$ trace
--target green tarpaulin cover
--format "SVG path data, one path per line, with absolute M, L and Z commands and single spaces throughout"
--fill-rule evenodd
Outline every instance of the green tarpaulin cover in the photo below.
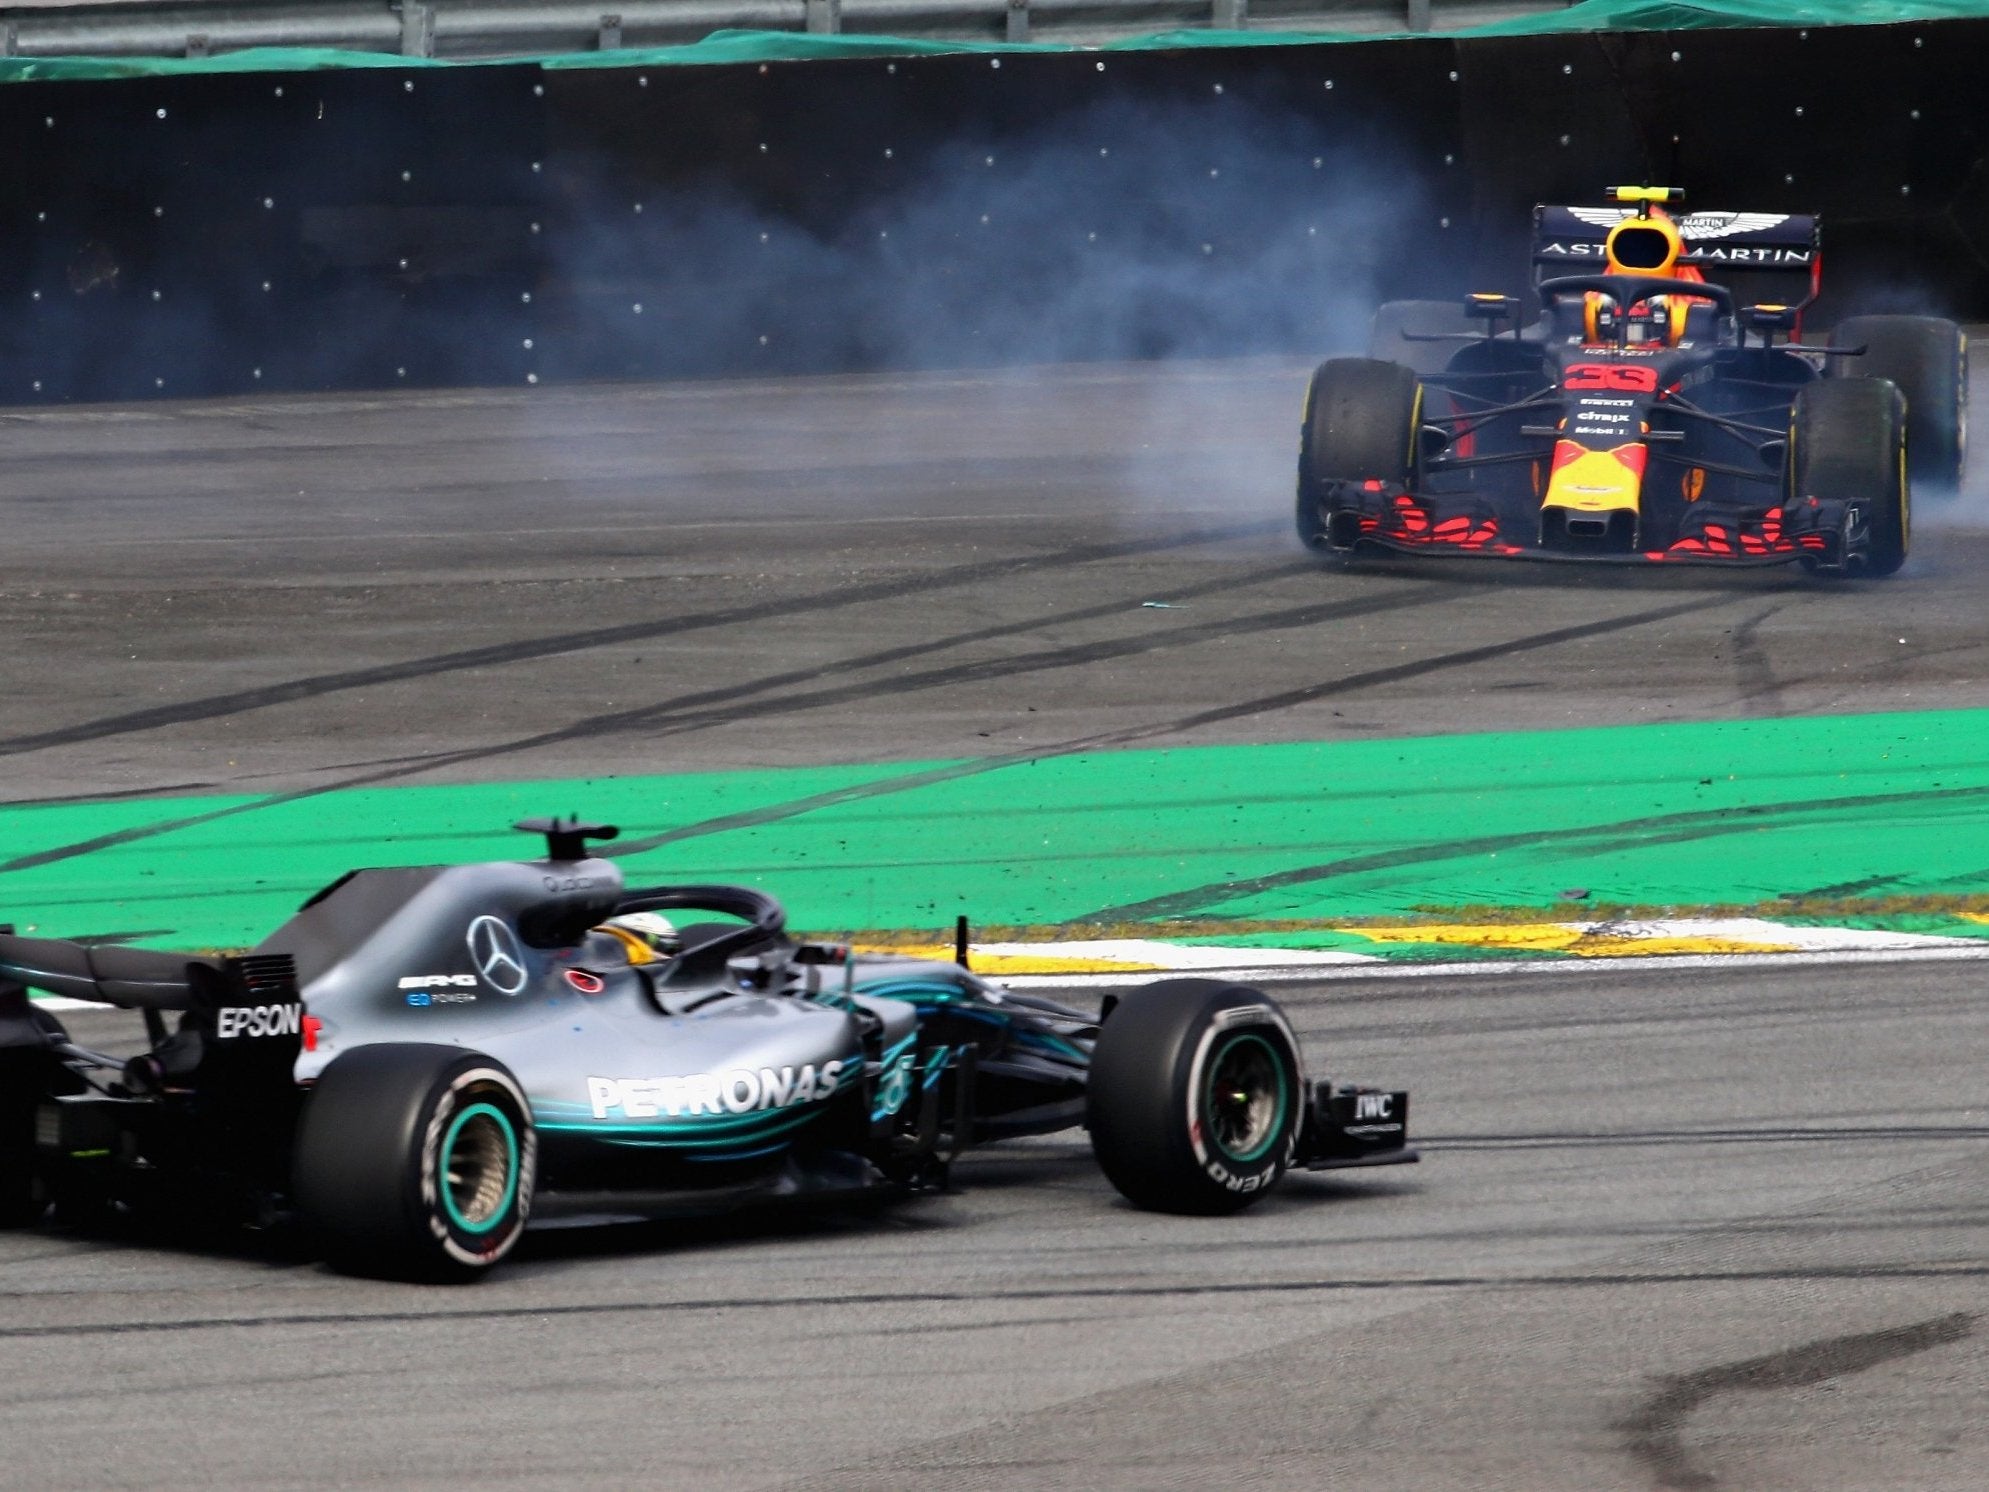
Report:
M 1183 30 L 1082 47 L 1058 43 L 981 43 L 910 38 L 722 30 L 694 44 L 658 48 L 458 62 L 408 58 L 391 54 L 304 48 L 255 48 L 202 59 L 126 58 L 0 58 L 0 81 L 75 80 L 213 73 L 290 72 L 359 67 L 449 67 L 491 65 L 532 65 L 548 68 L 702 65 L 971 53 L 1118 52 L 1237 46 L 1354 44 L 1415 35 L 1440 41 L 1580 32 L 1682 30 L 1741 27 L 1809 27 L 1894 24 L 1989 17 L 1989 0 L 1582 0 L 1577 5 L 1510 20 L 1439 33 L 1376 33 Z

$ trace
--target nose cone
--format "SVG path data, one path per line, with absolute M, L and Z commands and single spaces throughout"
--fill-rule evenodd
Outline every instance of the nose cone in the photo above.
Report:
M 1603 449 L 1588 448 L 1568 439 L 1557 443 L 1553 469 L 1540 512 L 1540 542 L 1544 548 L 1580 552 L 1631 552 L 1639 546 L 1641 534 L 1640 494 L 1646 458 L 1645 446 L 1634 442 Z
M 1637 512 L 1647 457 L 1646 447 L 1637 441 L 1606 449 L 1593 449 L 1565 439 L 1557 442 L 1552 471 L 1542 509 L 1557 508 L 1577 513 L 1603 513 L 1625 510 Z

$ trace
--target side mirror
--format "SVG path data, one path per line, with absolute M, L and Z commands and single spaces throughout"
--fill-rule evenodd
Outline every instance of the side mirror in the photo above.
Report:
M 1761 333 L 1765 337 L 1774 333 L 1788 333 L 1793 331 L 1799 309 L 1783 304 L 1754 304 L 1740 308 L 1738 318 L 1743 328 Z
M 1496 293 L 1473 293 L 1466 298 L 1465 309 L 1468 316 L 1495 324 L 1501 321 L 1517 319 L 1521 302 L 1517 297 Z

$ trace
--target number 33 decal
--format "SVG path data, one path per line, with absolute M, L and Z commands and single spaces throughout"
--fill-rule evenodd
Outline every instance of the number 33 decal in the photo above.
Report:
M 1654 392 L 1658 386 L 1656 369 L 1644 366 L 1591 363 L 1578 363 L 1567 367 L 1562 387 L 1574 391 Z

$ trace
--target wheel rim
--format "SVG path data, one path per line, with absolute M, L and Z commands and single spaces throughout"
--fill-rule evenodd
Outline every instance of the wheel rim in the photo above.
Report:
M 1210 1064 L 1204 1099 L 1209 1135 L 1223 1155 L 1233 1162 L 1247 1164 L 1261 1159 L 1277 1142 L 1283 1132 L 1290 1103 L 1290 1088 L 1284 1061 L 1269 1041 L 1257 1034 L 1242 1034 L 1231 1037 L 1217 1052 Z
M 519 1154 L 516 1130 L 509 1117 L 491 1103 L 470 1104 L 453 1119 L 444 1136 L 441 1155 L 443 1179 L 442 1198 L 449 1221 L 456 1229 L 469 1234 L 485 1234 L 499 1227 L 509 1215 L 517 1190 Z

